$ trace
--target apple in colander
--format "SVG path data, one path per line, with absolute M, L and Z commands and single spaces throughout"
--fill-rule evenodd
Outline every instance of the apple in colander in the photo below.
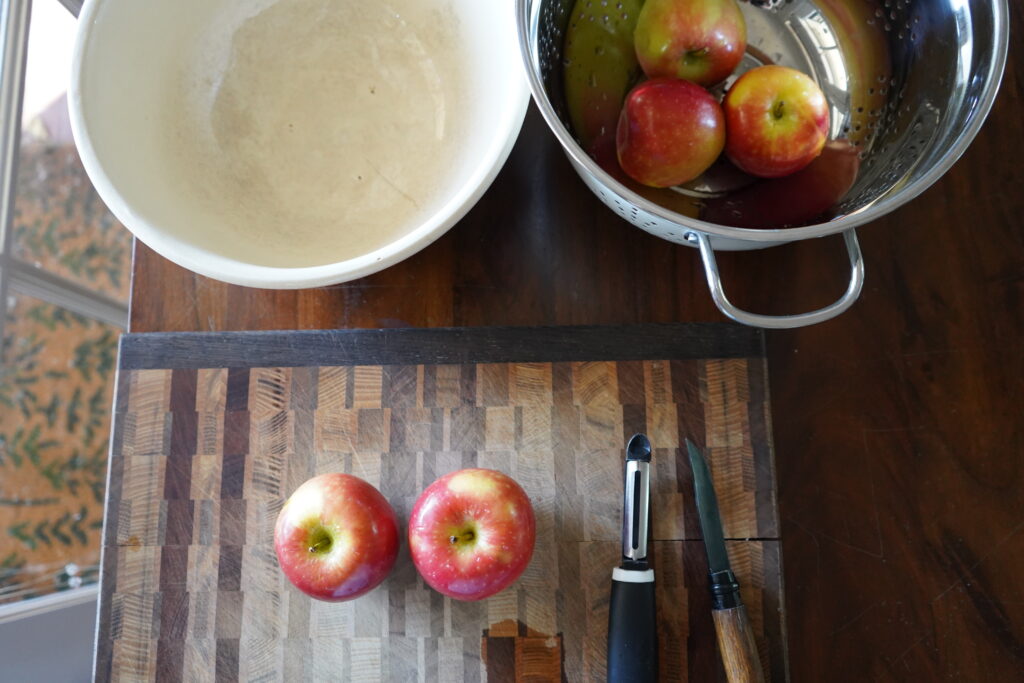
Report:
M 651 187 L 668 187 L 685 183 L 698 177 L 716 161 L 725 146 L 725 120 L 720 104 L 707 90 L 689 81 L 673 78 L 656 78 L 641 83 L 633 88 L 627 96 L 619 118 L 616 134 L 617 157 L 622 170 L 636 181 Z
M 646 0 L 639 14 L 634 34 L 635 55 L 647 77 L 674 77 L 689 80 L 704 86 L 711 86 L 727 78 L 739 64 L 746 49 L 746 23 L 735 0 Z
M 809 165 L 822 152 L 829 135 L 829 107 L 825 95 L 812 77 L 794 69 L 776 65 L 766 65 L 747 71 L 731 86 L 723 102 L 727 132 L 726 155 L 738 167 L 752 175 L 767 178 L 787 176 Z

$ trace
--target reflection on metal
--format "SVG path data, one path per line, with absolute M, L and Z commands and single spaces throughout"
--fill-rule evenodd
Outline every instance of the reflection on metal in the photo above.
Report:
M 804 44 L 814 46 L 810 51 L 818 56 L 817 61 L 811 61 L 810 66 L 817 71 L 817 82 L 823 84 L 830 107 L 830 130 L 829 139 L 841 139 L 849 129 L 853 113 L 851 103 L 853 97 L 850 92 L 851 84 L 846 65 L 835 31 L 819 10 L 809 14 L 795 17 L 790 28 Z
M 836 122 L 845 121 L 839 133 L 860 149 L 862 163 L 856 183 L 832 212 L 831 220 L 780 230 L 743 228 L 699 219 L 660 204 L 607 173 L 576 141 L 562 118 L 562 44 L 574 0 L 515 0 L 521 51 L 535 103 L 584 182 L 609 208 L 637 227 L 674 243 L 695 245 L 684 238 L 691 232 L 714 236 L 718 248 L 752 248 L 754 241 L 766 246 L 842 232 L 872 221 L 914 198 L 942 175 L 964 151 L 981 126 L 996 96 L 1009 47 L 1008 0 L 934 0 L 927 2 L 904 0 L 762 0 L 740 3 L 747 25 L 746 68 L 767 60 L 832 80 L 822 83 Z M 907 136 L 922 109 L 932 105 L 941 111 L 941 130 L 935 135 Z
M 31 0 L 0 0 L 0 95 L 0 250 L 6 262 L 12 232 L 10 228 L 14 213 L 15 187 L 21 125 L 21 117 L 31 5 Z M 4 338 L 5 308 L 9 270 L 4 263 L 0 262 L 0 340 Z
M 863 287 L 865 271 L 863 259 L 855 229 L 849 229 L 842 234 L 847 248 L 851 270 L 850 281 L 844 294 L 832 304 L 811 312 L 793 315 L 766 315 L 751 313 L 738 308 L 730 302 L 725 293 L 719 272 L 715 255 L 710 239 L 706 234 L 693 232 L 687 234 L 686 239 L 697 243 L 702 257 L 707 281 L 713 299 L 716 305 L 725 315 L 742 324 L 769 329 L 789 329 L 817 324 L 833 318 L 845 311 L 857 300 Z

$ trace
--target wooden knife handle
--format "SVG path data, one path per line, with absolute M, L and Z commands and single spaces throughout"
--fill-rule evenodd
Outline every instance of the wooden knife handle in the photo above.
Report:
M 765 680 L 751 624 L 744 605 L 712 611 L 720 651 L 726 674 L 729 683 L 764 683 Z

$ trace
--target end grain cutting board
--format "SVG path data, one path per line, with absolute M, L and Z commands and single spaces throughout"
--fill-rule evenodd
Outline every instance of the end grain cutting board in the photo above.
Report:
M 96 675 L 99 680 L 295 680 L 603 681 L 610 572 L 619 560 L 623 448 L 631 433 L 645 431 L 654 445 L 652 514 L 662 671 L 664 680 L 722 681 L 706 586 L 706 567 L 683 444 L 686 436 L 708 450 L 734 566 L 740 578 L 766 672 L 775 682 L 787 679 L 779 547 L 762 341 L 758 332 L 728 325 L 652 325 L 623 327 L 462 329 L 126 335 L 122 342 L 104 538 Z M 513 588 L 480 603 L 461 603 L 436 594 L 417 576 L 404 546 L 395 570 L 382 586 L 357 601 L 330 604 L 311 600 L 290 586 L 277 566 L 272 540 L 275 517 L 290 492 L 314 473 L 345 470 L 375 484 L 405 520 L 417 495 L 438 475 L 467 466 L 498 468 L 517 479 L 532 498 L 539 524 L 534 561 Z

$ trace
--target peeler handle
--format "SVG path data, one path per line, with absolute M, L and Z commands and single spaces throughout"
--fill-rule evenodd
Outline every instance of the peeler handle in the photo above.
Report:
M 730 302 L 725 293 L 718 270 L 715 254 L 708 235 L 700 232 L 691 232 L 686 235 L 686 239 L 691 242 L 696 241 L 700 249 L 709 288 L 713 299 L 718 308 L 728 317 L 740 323 L 752 326 L 771 329 L 788 329 L 812 325 L 831 319 L 848 309 L 859 298 L 864 282 L 864 264 L 855 229 L 851 228 L 842 233 L 848 253 L 851 269 L 850 280 L 847 289 L 839 299 L 831 304 L 815 311 L 796 315 L 774 316 L 751 313 L 738 308 Z
M 607 672 L 609 683 L 650 683 L 657 680 L 658 666 L 658 646 L 656 622 L 654 572 L 650 569 L 639 571 L 616 568 L 613 572 L 609 617 Z

